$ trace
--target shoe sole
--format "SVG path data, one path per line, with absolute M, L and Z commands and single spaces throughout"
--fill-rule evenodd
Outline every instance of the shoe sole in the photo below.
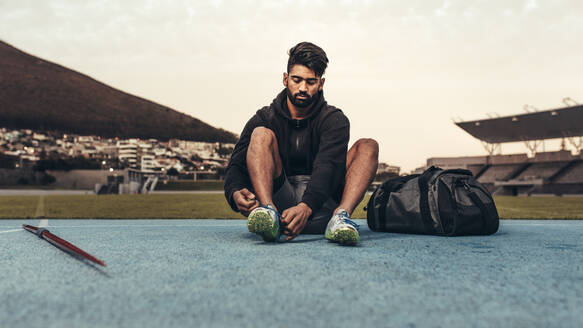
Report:
M 264 212 L 256 212 L 248 217 L 247 227 L 250 232 L 255 233 L 261 236 L 264 241 L 271 242 L 276 240 L 279 227 L 276 225 L 269 214 Z
M 359 236 L 358 232 L 351 229 L 338 229 L 330 236 L 326 236 L 326 238 L 332 241 L 337 242 L 343 245 L 348 245 L 353 246 L 357 244 L 359 240 Z

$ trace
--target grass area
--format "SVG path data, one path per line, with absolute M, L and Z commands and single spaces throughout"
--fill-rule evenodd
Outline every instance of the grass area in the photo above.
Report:
M 495 201 L 500 217 L 506 219 L 583 219 L 583 197 L 523 197 L 501 196 L 496 196 Z
M 149 195 L 58 195 L 36 196 L 0 196 L 0 219 L 19 219 L 32 218 L 40 214 L 50 219 L 84 218 L 89 219 L 134 219 L 197 218 L 224 218 L 243 219 L 243 216 L 232 211 L 221 194 L 153 194 Z M 501 196 L 495 198 L 500 217 L 504 219 L 583 219 L 583 197 L 509 197 Z M 368 200 L 368 195 L 354 212 L 353 218 L 366 218 L 366 213 L 363 209 Z
M 0 199 L 0 219 L 13 218 L 17 219 L 20 218 L 33 218 L 35 214 L 38 204 L 42 196 L 2 196 Z
M 204 191 L 215 190 L 224 190 L 224 180 L 201 180 L 197 181 L 187 180 L 179 180 L 177 181 L 169 181 L 166 183 L 159 183 L 155 186 L 157 191 L 175 191 L 198 190 Z
M 193 218 L 243 218 L 238 214 L 233 212 L 226 202 L 223 195 L 219 194 L 153 194 L 151 195 L 54 195 L 44 196 L 44 217 L 49 218 L 60 218 L 64 219 L 75 218 L 100 219 L 126 219 Z M 42 196 L 1 196 L 0 201 L 0 218 L 28 218 L 33 217 Z

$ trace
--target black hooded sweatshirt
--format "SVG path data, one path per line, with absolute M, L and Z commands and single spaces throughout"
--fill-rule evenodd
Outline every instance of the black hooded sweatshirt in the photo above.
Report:
M 331 197 L 339 203 L 342 194 L 346 169 L 346 158 L 349 139 L 349 121 L 339 108 L 326 104 L 322 91 L 315 95 L 314 104 L 309 114 L 301 120 L 292 119 L 287 104 L 287 93 L 285 89 L 276 96 L 271 105 L 262 108 L 247 122 L 234 149 L 227 168 L 224 190 L 226 199 L 234 211 L 238 211 L 232 196 L 235 191 L 246 188 L 253 192 L 246 163 L 246 157 L 251 135 L 254 129 L 261 126 L 268 128 L 273 131 L 277 139 L 284 172 L 287 176 L 298 175 L 310 175 L 311 179 L 302 198 L 302 202 L 306 203 L 314 213 L 320 209 L 325 201 Z

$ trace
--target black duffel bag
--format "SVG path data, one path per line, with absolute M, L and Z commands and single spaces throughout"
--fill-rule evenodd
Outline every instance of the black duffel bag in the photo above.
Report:
M 475 179 L 470 171 L 461 169 L 449 170 L 444 170 L 432 166 L 422 174 L 404 176 L 388 180 L 383 183 L 373 192 L 367 206 L 367 222 L 370 229 L 374 231 L 452 236 L 473 235 L 489 235 L 497 232 L 499 225 L 499 219 L 493 198 L 488 190 Z

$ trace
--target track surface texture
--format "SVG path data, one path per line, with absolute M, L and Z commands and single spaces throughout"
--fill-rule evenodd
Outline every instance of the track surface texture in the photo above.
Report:
M 451 238 L 371 232 L 361 219 L 361 241 L 357 247 L 343 247 L 325 240 L 323 236 L 306 235 L 286 243 L 265 243 L 247 231 L 245 220 L 49 220 L 47 229 L 107 262 L 108 267 L 100 269 L 73 258 L 21 228 L 22 223 L 38 224 L 38 220 L 2 220 L 0 226 L 0 326 L 9 327 L 583 327 L 583 221 L 502 221 L 500 231 L 493 236 Z

